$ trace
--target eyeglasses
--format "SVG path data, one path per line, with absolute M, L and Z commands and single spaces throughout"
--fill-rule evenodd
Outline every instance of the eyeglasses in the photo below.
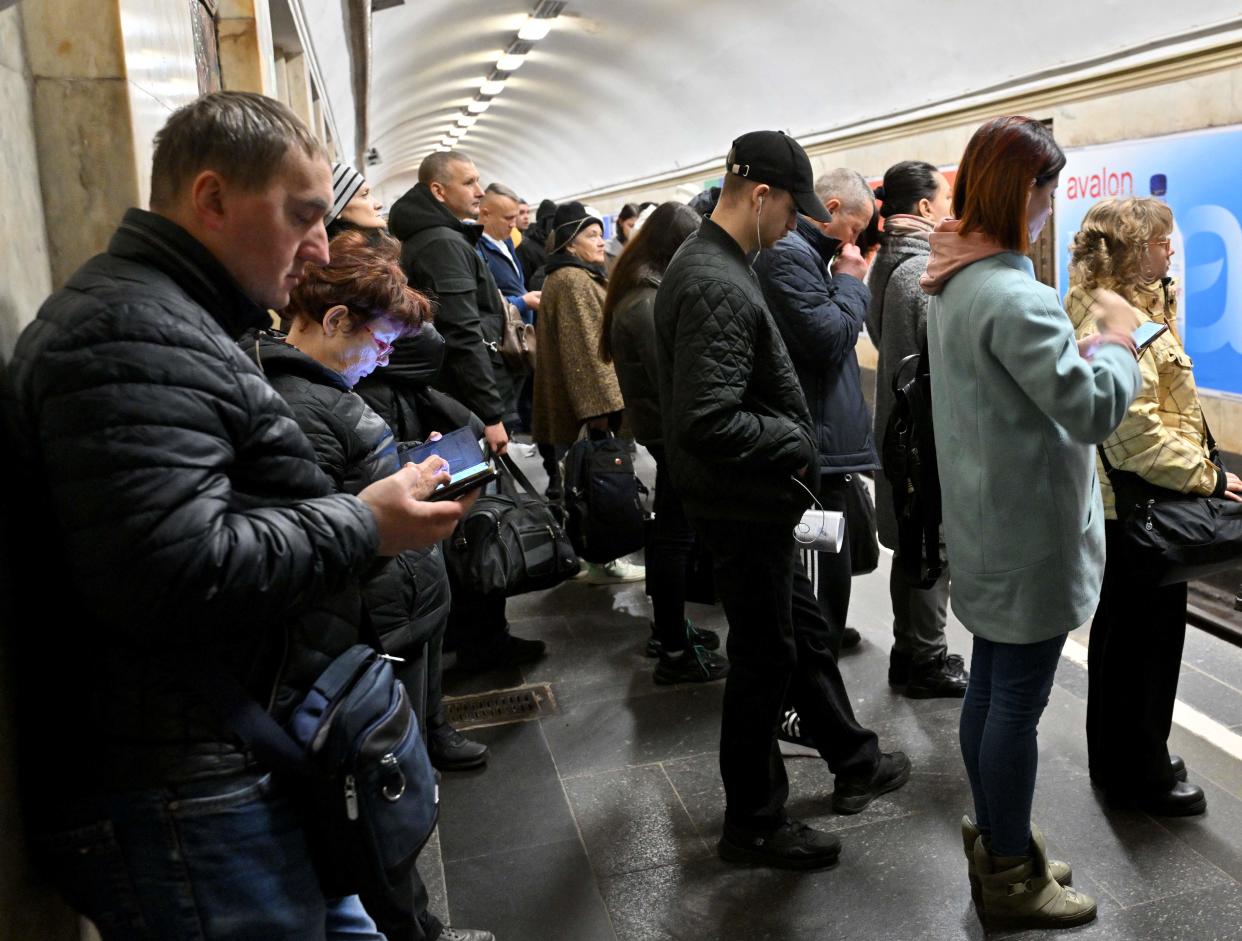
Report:
M 378 337 L 365 323 L 362 328 L 371 336 L 379 351 L 379 355 L 382 356 L 392 351 L 393 344 Z

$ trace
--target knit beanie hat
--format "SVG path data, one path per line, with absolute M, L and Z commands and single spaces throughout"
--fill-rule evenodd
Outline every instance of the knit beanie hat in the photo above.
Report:
M 333 164 L 333 203 L 324 220 L 326 225 L 335 221 L 353 197 L 365 182 L 363 175 L 350 166 L 342 164 Z

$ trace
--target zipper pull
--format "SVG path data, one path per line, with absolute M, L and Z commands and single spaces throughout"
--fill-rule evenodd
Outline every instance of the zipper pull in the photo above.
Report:
M 347 818 L 352 821 L 358 820 L 359 815 L 356 784 L 355 776 L 351 774 L 345 776 L 344 783 L 344 790 Z

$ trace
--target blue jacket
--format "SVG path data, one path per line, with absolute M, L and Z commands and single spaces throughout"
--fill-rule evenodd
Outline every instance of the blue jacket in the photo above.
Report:
M 534 323 L 535 311 L 528 307 L 522 299 L 527 290 L 525 286 L 525 275 L 511 239 L 504 239 L 512 260 L 503 254 L 490 240 L 485 234 L 481 234 L 476 244 L 476 250 L 487 264 L 498 287 L 507 300 L 518 309 L 525 323 Z
M 1091 616 L 1099 598 L 1104 562 L 1103 506 L 1096 474 L 1095 449 L 1120 423 L 1141 382 L 1135 356 L 1120 346 L 1104 345 L 1087 361 L 1079 353 L 1073 329 L 1055 290 L 1036 281 L 1030 259 L 1007 251 L 970 264 L 951 277 L 939 295 L 931 297 L 927 319 L 935 437 L 955 614 L 972 633 L 995 642 L 1028 645 L 1074 630 Z
M 823 235 L 813 224 L 799 216 L 796 229 L 757 257 L 754 267 L 768 307 L 790 354 L 814 424 L 822 474 L 839 474 L 877 469 L 879 464 L 874 445 L 872 419 L 864 399 L 855 348 L 868 308 L 871 293 L 863 282 L 849 275 L 833 276 L 827 268 L 840 243 Z

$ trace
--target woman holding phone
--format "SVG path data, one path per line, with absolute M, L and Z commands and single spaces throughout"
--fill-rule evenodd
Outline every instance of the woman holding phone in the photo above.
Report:
M 340 492 L 354 493 L 399 469 L 396 443 L 387 423 L 352 389 L 363 377 L 386 365 L 394 343 L 403 336 L 416 334 L 431 312 L 427 298 L 410 288 L 397 260 L 398 243 L 378 230 L 341 232 L 329 243 L 330 263 L 308 267 L 284 312 L 290 328 L 286 337 L 250 333 L 241 345 L 289 405 L 295 419 L 315 448 L 318 465 Z M 370 623 L 387 653 L 403 659 L 393 667 L 406 687 L 425 731 L 427 746 L 435 764 L 454 761 L 457 767 L 477 767 L 487 762 L 487 747 L 465 738 L 448 723 L 441 702 L 441 645 L 448 619 L 450 591 L 440 547 L 403 553 L 367 573 L 361 589 Z M 427 908 L 427 892 L 413 869 L 404 899 L 363 897 L 364 905 L 389 940 L 417 941 L 442 935 L 442 927 Z M 455 937 L 485 941 L 491 934 L 456 928 Z
M 1167 204 L 1152 198 L 1108 198 L 1093 205 L 1071 243 L 1070 286 L 1064 306 L 1079 338 L 1097 335 L 1098 292 L 1113 291 L 1132 307 L 1141 325 L 1159 324 L 1166 328 L 1139 357 L 1142 385 L 1116 431 L 1102 445 L 1113 474 L 1133 474 L 1150 485 L 1180 493 L 1240 499 L 1242 480 L 1219 465 L 1211 449 L 1190 361 L 1176 332 L 1177 316 L 1169 271 L 1173 215 Z M 1188 782 L 1183 760 L 1167 749 L 1186 629 L 1187 585 L 1156 586 L 1138 581 L 1136 563 L 1120 533 L 1114 489 L 1101 461 L 1098 471 L 1103 496 L 1107 553 L 1102 593 L 1090 631 L 1087 736 L 1090 776 L 1111 803 L 1138 808 L 1155 815 L 1182 816 L 1205 812 L 1204 790 Z
M 963 822 L 972 895 L 989 927 L 1067 927 L 1095 919 L 1095 900 L 1068 887 L 1069 867 L 1047 859 L 1043 840 L 1030 821 L 1038 760 L 1036 729 L 1048 699 L 1066 635 L 1085 621 L 1096 606 L 1103 574 L 1103 526 L 1093 449 L 1118 426 L 1140 382 L 1131 338 L 1135 317 L 1115 298 L 1100 305 L 1107 324 L 1100 337 L 1078 344 L 1054 289 L 1037 282 L 1027 252 L 1047 221 L 1065 156 L 1046 127 L 1034 119 L 1014 116 L 992 119 L 974 132 L 960 163 L 953 196 L 953 218 L 942 220 L 931 234 L 929 265 L 920 283 L 931 296 L 927 318 L 934 423 L 946 545 L 953 578 L 953 612 L 974 636 L 970 674 L 960 720 L 960 742 L 974 800 L 976 820 Z

